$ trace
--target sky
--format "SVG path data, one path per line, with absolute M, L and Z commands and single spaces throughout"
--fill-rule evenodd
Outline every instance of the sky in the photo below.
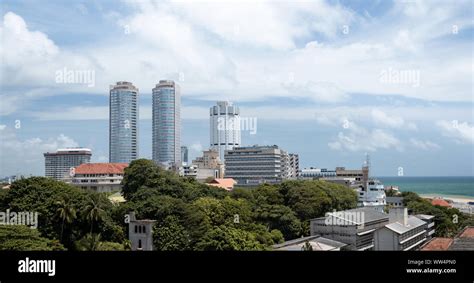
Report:
M 44 175 L 44 153 L 58 148 L 79 146 L 92 148 L 92 162 L 108 162 L 108 87 L 118 81 L 130 81 L 140 89 L 139 153 L 142 158 L 151 158 L 151 89 L 162 79 L 173 79 L 180 85 L 182 98 L 182 144 L 188 146 L 192 159 L 209 147 L 209 108 L 219 100 L 228 100 L 239 106 L 242 118 L 256 120 L 256 130 L 242 128 L 242 145 L 278 145 L 286 151 L 299 154 L 301 167 L 333 168 L 339 165 L 357 169 L 364 163 L 366 152 L 370 155 L 372 176 L 397 176 L 402 168 L 403 176 L 474 176 L 473 36 L 474 32 L 472 1 L 424 1 L 420 0 L 380 1 L 306 1 L 154 1 L 2 0 L 0 7 L 0 175 Z

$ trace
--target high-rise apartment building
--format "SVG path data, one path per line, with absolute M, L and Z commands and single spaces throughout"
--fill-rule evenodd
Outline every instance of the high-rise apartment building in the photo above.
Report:
M 230 150 L 241 145 L 240 116 L 240 112 L 239 107 L 235 106 L 230 102 L 224 101 L 218 101 L 216 106 L 212 106 L 210 109 L 210 148 L 218 152 L 221 160 L 225 161 L 225 150 Z
M 173 80 L 161 80 L 152 91 L 152 100 L 153 104 L 152 109 L 152 155 L 153 159 L 156 163 L 167 167 L 174 166 L 179 166 L 181 162 L 181 122 L 180 107 L 181 103 L 180 98 L 180 88 Z
M 114 163 L 128 163 L 138 158 L 138 133 L 139 111 L 138 99 L 139 91 L 132 83 L 122 81 L 110 86 L 109 133 L 109 162 Z
M 55 152 L 51 153 L 44 153 L 45 161 L 45 176 L 60 180 L 70 175 L 70 170 L 75 167 L 80 165 L 84 163 L 90 163 L 91 156 L 92 154 L 90 149 L 84 148 L 67 148 L 65 149 L 59 149 Z

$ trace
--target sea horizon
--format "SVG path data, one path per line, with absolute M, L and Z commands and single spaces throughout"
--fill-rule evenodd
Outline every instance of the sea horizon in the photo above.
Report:
M 403 192 L 406 191 L 411 191 L 421 195 L 430 195 L 459 197 L 474 198 L 474 176 L 391 176 L 380 177 L 375 177 L 378 179 L 386 186 L 398 186 L 399 190 Z

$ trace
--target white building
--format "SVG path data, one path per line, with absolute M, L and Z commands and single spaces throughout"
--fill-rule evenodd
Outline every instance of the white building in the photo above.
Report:
M 71 169 L 84 163 L 89 163 L 92 155 L 91 150 L 87 148 L 68 148 L 64 149 L 59 149 L 55 152 L 49 153 L 51 152 L 44 153 L 45 161 L 45 176 L 60 180 L 68 176 Z
M 358 195 L 358 206 L 367 207 L 372 207 L 378 211 L 382 212 L 386 204 L 386 197 L 384 188 L 383 184 L 379 181 L 375 179 L 369 179 L 365 187 L 361 186 L 356 190 Z
M 128 163 L 87 163 L 76 167 L 71 171 L 69 177 L 63 180 L 64 181 L 80 188 L 97 192 L 112 192 L 121 191 L 122 187 L 121 184 L 124 174 L 124 169 L 128 167 Z
M 225 150 L 232 150 L 233 148 L 241 145 L 240 115 L 240 110 L 237 106 L 233 106 L 232 102 L 222 101 L 218 101 L 216 106 L 212 106 L 210 109 L 210 148 L 218 152 L 221 161 L 224 161 Z
M 403 251 L 419 249 L 427 240 L 428 223 L 415 216 L 408 215 L 407 208 L 401 207 L 391 208 L 389 212 L 389 224 L 388 224 L 374 232 L 374 242 L 375 250 L 380 250 Z
M 156 222 L 155 220 L 150 220 L 146 219 L 142 220 L 137 220 L 134 212 L 130 213 L 129 230 L 129 238 L 131 245 L 131 251 L 151 251 L 154 249 L 153 242 L 153 227 Z

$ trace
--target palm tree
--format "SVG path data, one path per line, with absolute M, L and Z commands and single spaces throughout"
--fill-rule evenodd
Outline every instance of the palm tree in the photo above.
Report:
M 62 243 L 64 226 L 65 222 L 69 224 L 73 222 L 73 221 L 76 217 L 76 210 L 72 204 L 69 198 L 66 197 L 55 203 L 59 206 L 56 212 L 60 215 L 59 216 L 62 221 L 60 239 Z
M 100 232 L 99 234 L 86 234 L 85 236 L 75 243 L 76 249 L 76 250 L 83 251 L 95 251 L 100 250 L 102 245 Z
M 98 221 L 102 219 L 104 214 L 104 210 L 102 208 L 101 195 L 99 194 L 92 194 L 89 199 L 84 211 L 85 214 L 87 219 L 91 221 L 91 227 L 90 234 L 92 234 L 94 221 Z

